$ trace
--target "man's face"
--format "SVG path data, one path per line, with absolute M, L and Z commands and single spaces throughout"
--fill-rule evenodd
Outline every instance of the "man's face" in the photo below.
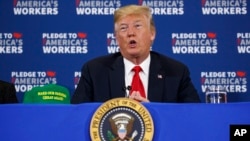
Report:
M 128 59 L 137 58 L 145 58 L 149 55 L 151 45 L 155 37 L 155 31 L 150 30 L 150 23 L 146 16 L 140 15 L 130 15 L 122 18 L 116 23 L 115 24 L 115 34 L 117 42 L 120 48 L 120 51 L 124 57 Z

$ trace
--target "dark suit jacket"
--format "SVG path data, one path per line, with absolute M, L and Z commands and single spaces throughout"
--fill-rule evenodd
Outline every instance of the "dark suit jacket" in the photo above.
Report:
M 99 57 L 88 62 L 84 65 L 81 71 L 82 74 L 79 82 L 74 94 L 72 95 L 71 103 L 96 102 L 104 102 L 113 98 L 121 97 L 125 97 L 125 79 L 123 58 L 120 53 L 115 53 L 107 56 Z M 198 94 L 191 81 L 188 68 L 183 64 L 177 61 L 165 56 L 155 52 L 151 52 L 151 58 L 149 74 L 148 91 L 148 99 L 152 102 L 200 102 Z
M 0 104 L 9 103 L 18 103 L 18 100 L 16 96 L 16 91 L 14 85 L 14 84 L 8 82 L 2 81 L 0 79 Z

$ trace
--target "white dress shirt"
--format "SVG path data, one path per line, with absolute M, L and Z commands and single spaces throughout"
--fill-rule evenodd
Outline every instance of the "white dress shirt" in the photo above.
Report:
M 141 70 L 144 70 L 139 73 L 140 77 L 141 80 L 143 84 L 146 97 L 147 97 L 148 89 L 148 84 L 149 70 L 149 66 L 151 58 L 150 57 L 150 53 L 149 56 L 140 64 L 138 65 L 143 69 Z M 132 80 L 134 73 L 132 70 L 134 66 L 138 66 L 134 64 L 130 61 L 125 58 L 123 58 L 125 69 L 125 81 L 126 87 L 129 86 L 131 86 Z M 128 94 L 128 91 L 127 92 Z

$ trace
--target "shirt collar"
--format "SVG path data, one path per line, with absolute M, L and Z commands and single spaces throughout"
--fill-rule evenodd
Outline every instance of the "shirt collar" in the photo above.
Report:
M 150 59 L 151 61 L 150 53 L 147 58 L 140 64 L 139 65 L 142 69 L 144 74 L 146 75 L 149 74 L 149 69 Z M 128 75 L 131 71 L 134 66 L 136 66 L 136 65 L 132 63 L 132 62 L 127 59 L 123 57 L 123 59 L 125 67 L 125 74 Z

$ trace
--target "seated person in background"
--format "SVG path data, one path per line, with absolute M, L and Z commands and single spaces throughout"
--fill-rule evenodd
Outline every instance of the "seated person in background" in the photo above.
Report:
M 18 103 L 18 100 L 16 96 L 16 90 L 14 86 L 14 84 L 4 81 L 0 80 L 0 104 L 11 103 Z
M 70 102 L 70 97 L 69 90 L 65 87 L 59 85 L 53 84 L 48 84 L 44 86 L 40 86 L 34 87 L 29 91 L 26 92 L 24 96 L 23 103 L 31 103 L 48 104 L 69 104 Z
M 190 74 L 187 66 L 180 62 L 159 53 L 150 50 L 156 35 L 156 31 L 150 8 L 145 6 L 132 5 L 122 7 L 115 11 L 114 16 L 114 31 L 117 42 L 120 48 L 120 52 L 101 57 L 96 58 L 88 62 L 82 67 L 80 80 L 71 100 L 71 103 L 76 104 L 86 102 L 104 102 L 113 98 L 126 97 L 142 102 L 191 102 L 200 102 L 200 99 L 194 86 L 191 81 Z M 134 85 L 134 73 L 137 80 L 144 85 L 138 88 Z M 140 76 L 141 82 L 140 82 L 139 78 Z

